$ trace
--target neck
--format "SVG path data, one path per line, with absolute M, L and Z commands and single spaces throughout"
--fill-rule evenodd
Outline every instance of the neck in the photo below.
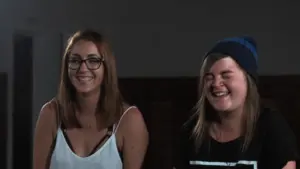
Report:
M 91 92 L 93 93 L 85 94 L 81 93 L 77 93 L 77 101 L 78 109 L 81 114 L 95 114 L 97 107 L 98 102 L 99 100 L 100 92 Z
M 237 134 L 241 134 L 242 130 L 242 123 L 243 113 L 243 109 L 239 109 L 234 111 L 228 112 L 220 112 L 218 113 L 219 117 L 219 121 L 216 123 L 215 123 L 218 130 L 225 132 L 235 133 Z

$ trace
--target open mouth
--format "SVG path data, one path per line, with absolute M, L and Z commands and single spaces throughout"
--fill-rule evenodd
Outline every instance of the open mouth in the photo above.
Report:
M 211 95 L 216 98 L 220 98 L 228 96 L 230 93 L 229 91 L 215 91 L 211 92 Z
M 76 77 L 79 82 L 87 82 L 92 80 L 93 78 L 94 77 L 86 76 L 78 76 Z

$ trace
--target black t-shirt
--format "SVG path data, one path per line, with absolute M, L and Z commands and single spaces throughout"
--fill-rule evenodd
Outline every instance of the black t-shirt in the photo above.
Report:
M 194 145 L 194 141 L 191 136 L 191 130 L 194 124 L 187 125 L 180 134 L 179 138 L 176 145 L 174 156 L 174 167 L 177 169 L 228 169 L 232 168 L 251 169 L 282 169 L 288 161 L 292 161 L 297 160 L 298 156 L 295 136 L 289 126 L 280 113 L 267 109 L 263 109 L 257 124 L 256 132 L 247 150 L 243 152 L 241 150 L 241 146 L 243 142 L 243 138 L 242 137 L 235 140 L 224 143 L 217 142 L 213 138 L 205 140 L 197 152 L 195 150 Z

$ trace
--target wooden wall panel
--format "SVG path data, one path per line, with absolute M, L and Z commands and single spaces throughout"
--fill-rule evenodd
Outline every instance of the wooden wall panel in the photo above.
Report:
M 172 144 L 176 133 L 180 127 L 187 119 L 191 114 L 191 110 L 197 100 L 197 78 L 139 78 L 133 79 L 120 79 L 120 87 L 125 99 L 139 107 L 144 115 L 150 135 L 150 145 L 146 157 L 144 169 L 171 169 L 172 157 Z M 298 122 L 300 118 L 300 76 L 261 76 L 259 82 L 259 89 L 263 102 L 264 102 L 271 107 L 279 109 L 286 118 L 289 123 L 296 134 L 299 141 L 300 139 L 300 126 Z

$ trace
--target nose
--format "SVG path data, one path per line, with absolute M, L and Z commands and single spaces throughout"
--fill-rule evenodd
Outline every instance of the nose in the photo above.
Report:
M 80 72 L 84 72 L 89 70 L 87 67 L 86 62 L 81 62 L 81 66 L 80 64 L 78 71 Z
M 222 78 L 218 77 L 215 77 L 212 82 L 212 87 L 218 87 L 223 85 L 223 81 Z

